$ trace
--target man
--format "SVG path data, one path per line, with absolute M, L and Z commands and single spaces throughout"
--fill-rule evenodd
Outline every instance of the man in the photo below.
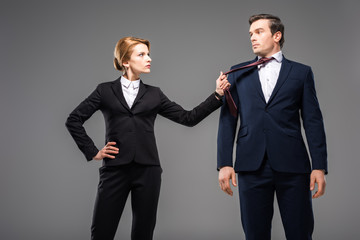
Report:
M 317 198 L 325 193 L 325 175 L 327 171 L 327 160 L 326 141 L 322 117 L 315 91 L 312 69 L 308 66 L 288 60 L 283 56 L 281 51 L 284 41 L 284 27 L 279 18 L 269 14 L 252 15 L 249 20 L 250 26 L 249 32 L 253 51 L 257 57 L 255 60 L 239 64 L 232 67 L 234 69 L 245 66 L 262 58 L 271 58 L 262 64 L 250 67 L 245 67 L 229 74 L 228 79 L 231 84 L 230 92 L 237 107 L 236 118 L 231 113 L 231 105 L 225 104 L 221 109 L 218 138 L 218 158 L 219 180 L 221 189 L 229 195 L 233 195 L 230 184 L 237 185 L 235 172 L 238 173 L 238 181 L 242 224 L 247 240 L 266 240 L 271 238 L 271 224 L 273 213 L 274 192 L 276 194 L 281 216 L 287 239 L 312 239 L 314 221 L 312 209 L 311 191 L 317 186 L 317 190 L 312 197 Z M 301 118 L 303 123 L 312 163 L 311 165 L 301 132 Z M 234 168 L 232 160 L 238 117 L 240 117 L 240 126 L 236 139 L 236 156 Z

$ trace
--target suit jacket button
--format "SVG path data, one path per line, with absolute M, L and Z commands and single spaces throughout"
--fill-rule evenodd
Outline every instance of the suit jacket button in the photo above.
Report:
M 133 116 L 133 114 L 129 114 L 129 117 L 132 118 Z

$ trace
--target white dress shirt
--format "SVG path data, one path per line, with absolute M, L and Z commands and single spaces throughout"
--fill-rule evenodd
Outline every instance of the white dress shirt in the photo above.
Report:
M 123 76 L 121 76 L 121 79 L 120 79 L 122 87 L 123 94 L 126 101 L 129 107 L 130 108 L 131 108 L 138 93 L 140 82 L 140 78 L 139 80 L 131 81 L 127 79 Z
M 258 65 L 259 73 L 259 78 L 261 83 L 262 89 L 266 101 L 267 103 L 276 85 L 280 70 L 282 62 L 283 56 L 281 51 L 279 51 L 279 52 L 273 55 L 274 59 L 270 61 L 263 64 Z

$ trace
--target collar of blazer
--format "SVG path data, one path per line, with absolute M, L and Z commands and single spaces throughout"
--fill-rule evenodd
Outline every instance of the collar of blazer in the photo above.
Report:
M 126 109 L 130 112 L 132 111 L 139 99 L 143 98 L 142 97 L 145 93 L 147 89 L 146 85 L 140 80 L 139 90 L 137 95 L 135 99 L 131 109 L 129 107 L 124 97 L 120 80 L 120 76 L 119 78 L 112 82 L 112 86 L 111 86 L 115 95 L 118 99 L 119 101 L 124 107 Z

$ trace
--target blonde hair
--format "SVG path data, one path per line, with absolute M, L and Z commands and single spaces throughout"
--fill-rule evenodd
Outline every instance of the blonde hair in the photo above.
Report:
M 114 68 L 120 71 L 124 71 L 125 67 L 123 66 L 123 62 L 130 60 L 130 57 L 133 51 L 134 46 L 138 44 L 145 44 L 148 48 L 150 51 L 150 42 L 147 40 L 139 38 L 128 36 L 130 37 L 125 37 L 120 39 L 117 43 L 115 47 L 114 54 Z

